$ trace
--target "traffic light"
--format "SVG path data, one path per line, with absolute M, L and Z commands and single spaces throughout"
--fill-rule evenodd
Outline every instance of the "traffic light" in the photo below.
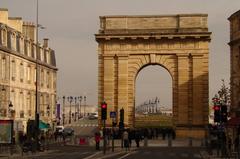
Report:
M 106 120 L 107 118 L 107 103 L 106 102 L 102 102 L 101 105 L 101 118 L 102 120 Z
M 221 116 L 220 106 L 216 105 L 215 107 L 214 105 L 214 122 L 220 122 Z
M 221 121 L 223 122 L 227 122 L 227 117 L 228 115 L 227 110 L 227 106 L 226 105 L 222 105 L 221 108 Z

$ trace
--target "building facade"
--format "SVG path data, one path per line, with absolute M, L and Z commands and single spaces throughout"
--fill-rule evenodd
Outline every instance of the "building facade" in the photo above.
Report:
M 36 87 L 36 83 L 38 83 L 38 98 L 39 106 L 38 110 L 40 115 L 40 120 L 50 123 L 55 122 L 56 90 L 57 72 L 55 54 L 54 50 L 50 49 L 48 45 L 48 39 L 45 39 L 43 44 L 37 43 L 36 34 L 36 26 L 32 23 L 22 21 L 22 18 L 16 17 L 8 17 L 8 9 L 0 9 L 0 119 L 12 119 L 22 125 L 19 129 L 26 130 L 26 124 L 29 119 L 35 119 Z M 36 72 L 38 72 L 38 76 L 36 76 Z M 38 82 L 36 82 L 36 78 L 38 78 Z M 38 71 L 35 71 L 37 67 Z
M 230 76 L 231 90 L 231 111 L 232 117 L 240 117 L 240 10 L 230 16 L 228 19 L 230 23 L 230 40 L 229 44 L 230 48 L 230 62 L 231 62 L 230 66 L 230 70 L 231 78 Z

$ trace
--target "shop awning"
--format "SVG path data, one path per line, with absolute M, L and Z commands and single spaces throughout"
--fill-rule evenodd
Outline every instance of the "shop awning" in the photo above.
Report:
M 227 126 L 228 127 L 236 127 L 237 128 L 240 124 L 240 117 L 235 117 L 231 118 L 229 121 L 228 119 Z
M 40 120 L 39 123 L 39 129 L 49 129 L 50 128 L 49 124 L 44 122 Z

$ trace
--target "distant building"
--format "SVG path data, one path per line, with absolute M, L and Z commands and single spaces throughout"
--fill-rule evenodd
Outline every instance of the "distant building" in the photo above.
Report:
M 57 72 L 55 56 L 54 50 L 50 49 L 48 45 L 48 39 L 44 39 L 44 43 L 36 45 L 36 26 L 32 23 L 22 21 L 22 18 L 18 17 L 8 17 L 8 9 L 0 9 L 0 119 L 13 119 L 21 125 L 23 125 L 21 129 L 26 129 L 26 124 L 28 119 L 35 119 L 36 83 L 36 62 L 38 62 L 38 69 L 39 74 L 38 78 L 39 84 L 38 88 L 39 96 L 39 106 L 40 120 L 51 124 L 55 119 L 56 92 Z M 39 49 L 37 55 L 37 47 Z
M 230 64 L 231 76 L 230 80 L 231 88 L 231 112 L 233 117 L 237 117 L 236 116 L 240 117 L 240 10 L 230 16 L 228 19 L 230 22 L 230 40 L 229 44 L 230 48 L 230 56 L 231 66 Z

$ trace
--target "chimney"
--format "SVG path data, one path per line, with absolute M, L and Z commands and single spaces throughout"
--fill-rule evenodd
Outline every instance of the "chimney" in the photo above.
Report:
M 36 41 L 36 25 L 35 27 L 34 23 L 30 22 L 23 22 L 23 29 L 22 27 L 23 31 L 23 34 L 27 37 L 34 41 L 35 43 Z
M 47 38 L 42 39 L 44 40 L 43 46 L 44 48 L 48 48 L 48 43 L 49 39 Z
M 4 8 L 0 8 L 0 23 L 2 23 L 8 25 L 8 9 Z

